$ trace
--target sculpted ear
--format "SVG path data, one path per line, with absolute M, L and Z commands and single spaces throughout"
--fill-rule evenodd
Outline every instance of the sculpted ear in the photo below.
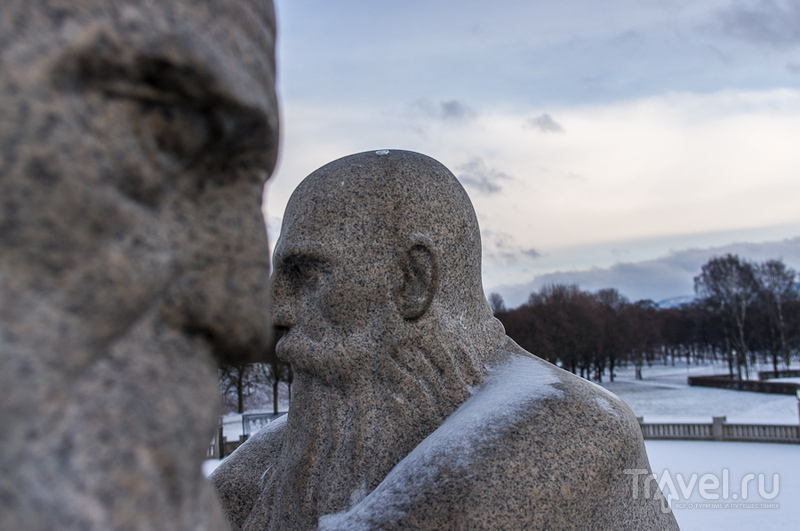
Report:
M 432 302 L 438 288 L 438 281 L 439 275 L 437 257 L 433 242 L 426 236 L 422 234 L 414 234 L 409 238 L 401 260 L 401 267 L 403 275 L 403 281 L 396 295 L 396 304 L 401 315 L 407 320 L 417 319 L 425 313 Z

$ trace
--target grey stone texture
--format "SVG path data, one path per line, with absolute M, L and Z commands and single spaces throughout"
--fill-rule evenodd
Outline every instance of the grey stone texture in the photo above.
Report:
M 275 165 L 279 118 L 274 88 L 274 17 L 271 2 L 254 0 L 4 0 L 0 20 L 0 391 L 0 529 L 225 529 L 224 516 L 209 484 L 202 478 L 201 465 L 217 425 L 219 396 L 215 361 L 253 360 L 264 353 L 269 340 L 268 281 L 269 255 L 261 209 L 263 185 Z
M 524 351 L 505 335 L 502 325 L 493 317 L 481 286 L 481 245 L 477 219 L 465 190 L 445 167 L 427 156 L 403 151 L 384 150 L 353 155 L 328 164 L 303 180 L 289 201 L 273 258 L 273 320 L 284 333 L 277 346 L 278 355 L 293 364 L 293 399 L 288 415 L 257 433 L 228 458 L 211 477 L 233 529 L 678 529 L 654 482 L 644 482 L 650 470 L 639 426 L 629 408 L 612 394 Z

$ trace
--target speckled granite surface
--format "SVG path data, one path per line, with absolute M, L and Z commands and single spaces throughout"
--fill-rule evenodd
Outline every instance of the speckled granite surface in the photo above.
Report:
M 673 517 L 635 471 L 650 470 L 638 424 L 627 406 L 602 389 L 529 354 L 506 337 L 501 324 L 493 318 L 481 286 L 479 228 L 468 196 L 449 171 L 431 158 L 405 151 L 383 150 L 349 156 L 326 165 L 301 183 L 289 202 L 274 255 L 273 296 L 275 324 L 285 330 L 277 353 L 294 365 L 293 401 L 287 418 L 265 428 L 224 461 L 211 477 L 233 529 L 678 529 Z
M 268 246 L 260 208 L 263 184 L 275 163 L 278 129 L 274 79 L 274 20 L 271 3 L 257 0 L 4 0 L 0 20 L 0 386 L 0 529 L 220 529 L 226 526 L 212 489 L 202 478 L 200 466 L 217 424 L 218 387 L 214 359 L 250 359 L 262 353 L 268 338 Z

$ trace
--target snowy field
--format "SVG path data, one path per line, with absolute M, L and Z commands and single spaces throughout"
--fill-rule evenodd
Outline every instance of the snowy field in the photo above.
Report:
M 672 500 L 673 511 L 682 531 L 723 529 L 730 531 L 768 529 L 797 529 L 800 519 L 800 445 L 782 444 L 698 441 L 653 441 L 645 441 L 652 469 L 661 482 L 668 481 L 663 490 L 678 497 Z M 666 422 L 673 421 L 710 423 L 713 416 L 726 416 L 729 422 L 764 424 L 799 424 L 798 401 L 794 396 L 757 393 L 687 386 L 688 375 L 727 374 L 727 367 L 723 364 L 686 367 L 686 363 L 642 368 L 644 380 L 635 380 L 633 367 L 620 369 L 614 382 L 603 382 L 602 386 L 620 396 L 645 422 Z M 766 365 L 756 370 L 771 370 Z M 701 492 L 701 484 L 707 485 Z
M 758 443 L 696 441 L 653 441 L 645 441 L 652 469 L 660 481 L 669 480 L 673 484 L 668 488 L 662 487 L 663 492 L 678 496 L 672 502 L 673 511 L 682 531 L 723 529 L 727 531 L 798 529 L 800 519 L 800 445 Z M 708 487 L 701 490 L 701 484 Z
M 688 386 L 686 377 L 714 374 L 728 374 L 727 365 L 720 363 L 715 365 L 689 366 L 684 362 L 665 366 L 659 364 L 643 368 L 643 380 L 635 380 L 633 366 L 617 369 L 614 383 L 609 381 L 606 373 L 602 386 L 616 394 L 628 404 L 637 416 L 644 417 L 645 422 L 699 422 L 710 423 L 713 416 L 726 416 L 729 423 L 777 424 L 799 424 L 797 399 L 793 396 Z M 762 366 L 759 370 L 772 370 L 767 366 Z M 756 377 L 756 371 L 751 371 L 751 376 Z
M 781 444 L 699 441 L 645 441 L 652 468 L 667 495 L 672 497 L 673 511 L 682 531 L 724 529 L 728 531 L 767 529 L 798 529 L 800 513 L 800 445 Z M 677 363 L 643 368 L 643 380 L 635 380 L 633 367 L 618 368 L 614 382 L 609 382 L 607 373 L 602 386 L 620 396 L 638 416 L 642 416 L 646 422 L 710 422 L 713 416 L 726 416 L 729 422 L 768 424 L 799 424 L 798 401 L 794 396 L 767 394 L 687 386 L 687 377 L 691 375 L 728 374 L 725 364 L 694 366 Z M 229 414 L 222 419 L 227 440 L 236 440 L 242 432 L 241 415 Z M 209 474 L 219 462 L 211 460 L 204 465 L 204 473 Z M 754 378 L 757 370 L 772 370 L 767 365 L 751 371 Z M 797 383 L 800 379 L 785 379 Z

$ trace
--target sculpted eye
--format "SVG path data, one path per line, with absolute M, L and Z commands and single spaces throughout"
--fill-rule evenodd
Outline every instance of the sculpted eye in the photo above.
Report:
M 317 285 L 323 275 L 329 271 L 329 266 L 325 261 L 306 256 L 291 256 L 284 263 L 285 270 L 293 283 L 298 287 L 313 287 Z
M 141 113 L 136 121 L 140 141 L 147 155 L 156 163 L 168 171 L 177 171 L 191 167 L 200 159 L 213 139 L 214 125 L 207 116 L 189 107 L 148 103 L 142 103 Z
M 102 35 L 88 47 L 67 52 L 53 73 L 53 82 L 67 91 L 77 88 L 101 93 L 107 98 L 129 102 L 130 122 L 146 156 L 159 170 L 171 173 L 194 170 L 193 182 L 199 190 L 209 185 L 222 186 L 243 180 L 262 185 L 264 174 L 274 163 L 276 137 L 274 128 L 263 108 L 241 100 L 200 60 L 174 43 L 166 43 L 157 51 L 127 50 L 109 37 Z
M 260 184 L 262 178 L 258 170 L 268 167 L 270 152 L 267 145 L 267 124 L 261 113 L 253 109 L 243 108 L 212 101 L 206 105 L 192 106 L 187 104 L 141 101 L 138 106 L 140 110 L 135 117 L 140 142 L 148 156 L 163 169 L 172 172 L 189 169 L 198 169 L 204 176 L 199 184 L 211 182 L 222 185 L 249 176 Z
M 313 264 L 305 263 L 297 263 L 293 268 L 293 272 L 296 277 L 304 280 L 308 280 L 313 278 L 317 275 L 317 271 Z

